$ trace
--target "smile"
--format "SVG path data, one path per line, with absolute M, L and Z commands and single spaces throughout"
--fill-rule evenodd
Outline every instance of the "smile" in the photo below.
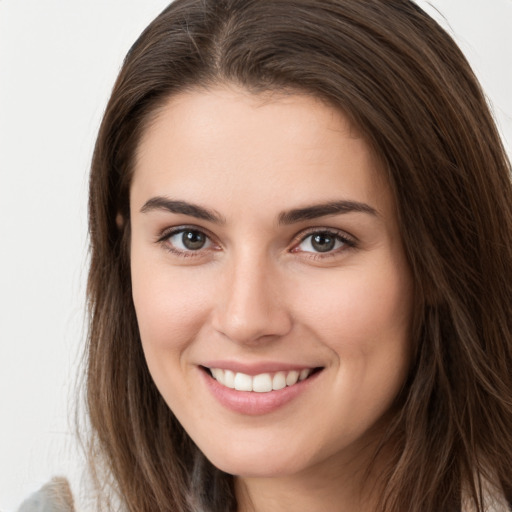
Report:
M 220 384 L 225 387 L 239 391 L 251 391 L 259 393 L 266 393 L 279 390 L 293 386 L 298 382 L 302 381 L 308 378 L 315 370 L 314 368 L 306 368 L 301 370 L 281 371 L 270 373 L 263 373 L 252 376 L 241 372 L 235 372 L 228 369 L 214 368 L 209 368 L 210 375 Z
M 215 399 L 224 407 L 236 413 L 246 415 L 264 415 L 278 410 L 303 395 L 307 395 L 309 390 L 323 373 L 324 367 L 304 367 L 286 368 L 282 365 L 268 362 L 257 365 L 245 365 L 221 361 L 199 367 L 205 384 Z

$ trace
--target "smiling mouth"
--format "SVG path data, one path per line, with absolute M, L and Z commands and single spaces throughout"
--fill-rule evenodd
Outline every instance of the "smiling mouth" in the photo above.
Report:
M 273 391 L 277 391 L 294 385 L 307 379 L 312 375 L 322 370 L 322 368 L 305 368 L 301 370 L 280 371 L 269 373 L 263 373 L 252 376 L 241 372 L 234 372 L 227 369 L 203 367 L 206 372 L 222 386 L 239 391 L 262 393 L 267 393 Z

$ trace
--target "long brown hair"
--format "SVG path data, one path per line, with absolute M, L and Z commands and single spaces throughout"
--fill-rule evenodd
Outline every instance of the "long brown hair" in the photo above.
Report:
M 91 264 L 88 285 L 90 325 L 87 353 L 87 404 L 92 434 L 90 444 L 91 462 L 99 482 L 109 477 L 125 508 L 132 512 L 184 511 L 224 512 L 237 510 L 232 477 L 217 470 L 202 456 L 155 389 L 143 356 L 131 294 L 129 243 L 129 190 L 135 152 L 143 130 L 170 96 L 184 89 L 230 82 L 252 91 L 293 90 L 324 99 L 343 111 L 366 138 L 385 170 L 395 198 L 404 247 L 415 282 L 413 361 L 397 412 L 382 442 L 395 447 L 382 476 L 381 511 L 444 512 L 460 510 L 462 489 L 477 511 L 484 511 L 482 487 L 485 481 L 512 499 L 512 198 L 510 166 L 480 87 L 462 53 L 441 27 L 409 0 L 176 0 L 146 29 L 128 53 L 105 112 L 93 158 L 90 183 L 90 211 Z

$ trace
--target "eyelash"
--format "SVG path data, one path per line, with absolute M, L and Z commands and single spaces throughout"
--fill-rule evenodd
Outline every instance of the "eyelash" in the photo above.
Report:
M 293 247 L 289 252 L 296 253 L 302 253 L 306 254 L 308 258 L 317 259 L 325 259 L 336 256 L 340 253 L 357 247 L 357 240 L 344 232 L 328 228 L 315 228 L 301 233 L 295 237 L 292 243 Z M 164 230 L 158 237 L 156 242 L 164 246 L 166 250 L 175 255 L 186 258 L 203 256 L 205 250 L 211 249 L 210 247 L 193 250 L 184 250 L 178 249 L 169 243 L 170 238 L 177 235 L 188 232 L 204 235 L 207 241 L 215 247 L 212 237 L 204 229 L 193 226 L 181 226 L 179 227 Z M 321 235 L 333 238 L 337 242 L 341 242 L 342 247 L 324 252 L 305 251 L 301 251 L 297 248 L 313 235 Z

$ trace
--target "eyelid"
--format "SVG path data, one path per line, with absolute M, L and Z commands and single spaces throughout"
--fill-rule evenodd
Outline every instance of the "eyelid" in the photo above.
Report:
M 159 231 L 156 238 L 156 242 L 164 241 L 171 236 L 183 231 L 190 230 L 203 232 L 205 235 L 210 236 L 204 229 L 197 226 L 191 225 L 179 225 L 177 226 L 167 227 Z

